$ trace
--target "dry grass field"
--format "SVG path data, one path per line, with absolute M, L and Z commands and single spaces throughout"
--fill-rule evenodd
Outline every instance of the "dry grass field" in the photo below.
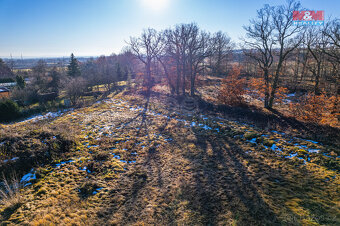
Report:
M 313 140 L 308 133 L 303 134 L 295 129 L 265 128 L 260 120 L 254 120 L 241 110 L 237 113 L 210 111 L 209 107 L 203 108 L 198 104 L 190 111 L 174 99 L 163 93 L 155 93 L 147 100 L 140 94 L 125 91 L 89 106 L 58 114 L 0 126 L 0 168 L 9 176 L 14 169 L 21 187 L 17 193 L 21 198 L 0 202 L 0 220 L 3 225 L 213 225 L 339 225 L 339 186 L 340 154 L 338 142 L 322 142 L 322 137 Z M 334 141 L 339 141 L 339 134 L 329 133 L 334 135 Z M 237 119 L 238 114 L 247 120 Z

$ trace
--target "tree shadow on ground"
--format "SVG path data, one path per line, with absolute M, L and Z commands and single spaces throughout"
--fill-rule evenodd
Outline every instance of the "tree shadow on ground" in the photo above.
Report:
M 138 128 L 137 136 L 139 136 L 143 128 L 147 131 L 148 131 L 147 124 L 146 113 L 148 110 L 150 99 L 150 94 L 145 94 L 145 97 L 146 101 L 144 105 L 143 110 L 139 113 L 133 118 L 126 122 L 122 125 L 122 129 L 125 129 L 130 123 L 135 122 L 139 119 L 137 118 L 141 118 L 139 127 Z
M 179 135 L 175 130 L 168 133 L 176 135 L 167 150 L 162 149 L 169 154 L 174 153 L 173 159 L 182 157 L 188 165 L 174 165 L 178 162 L 164 163 L 163 153 L 158 152 L 157 146 L 152 146 L 143 154 L 142 159 L 128 175 L 121 180 L 112 190 L 110 203 L 105 211 L 106 215 L 117 219 L 118 224 L 131 224 L 139 222 L 162 225 L 213 225 L 226 224 L 249 225 L 299 225 L 301 217 L 287 207 L 286 202 L 296 197 L 307 204 L 303 207 L 315 215 L 319 212 L 305 201 L 321 199 L 323 195 L 307 193 L 306 189 L 319 190 L 320 186 L 310 186 L 318 184 L 318 179 L 310 175 L 304 180 L 306 171 L 299 168 L 295 170 L 293 174 L 284 167 L 269 163 L 270 158 L 276 158 L 275 154 L 269 155 L 259 152 L 255 154 L 248 154 L 243 146 L 233 138 L 197 127 L 193 127 Z M 150 206 L 149 197 L 157 196 L 156 201 Z M 297 186 L 293 177 L 297 174 L 299 182 Z M 319 208 L 325 208 L 321 204 L 317 203 Z M 188 140 L 190 133 L 194 137 Z M 175 152 L 174 148 L 181 150 Z M 165 125 L 170 121 L 166 120 Z M 188 144 L 193 143 L 193 147 Z M 180 181 L 179 185 L 175 184 Z
M 223 114 L 224 117 L 233 119 L 248 123 L 253 124 L 262 129 L 279 130 L 285 130 L 282 132 L 286 132 L 287 130 L 294 131 L 294 130 L 298 131 L 297 136 L 309 137 L 316 140 L 320 141 L 324 143 L 332 143 L 334 146 L 334 141 L 337 141 L 338 145 L 340 145 L 340 129 L 332 127 L 326 125 L 322 125 L 313 123 L 309 123 L 300 121 L 292 117 L 288 117 L 274 109 L 269 112 L 265 112 L 261 109 L 254 106 L 240 107 L 234 107 L 223 105 L 216 105 L 205 100 L 199 97 L 196 97 L 198 104 L 200 110 L 206 113 L 213 114 Z
M 189 201 L 191 208 L 202 217 L 201 222 L 205 225 L 217 225 L 231 218 L 238 224 L 243 225 L 300 225 L 300 220 L 309 218 L 311 217 L 303 217 L 298 215 L 285 205 L 295 199 L 301 200 L 301 205 L 318 221 L 322 223 L 335 223 L 334 219 L 331 218 L 328 212 L 326 203 L 332 203 L 332 198 L 327 196 L 327 192 L 321 194 L 320 179 L 309 173 L 303 166 L 296 166 L 297 168 L 290 167 L 289 170 L 281 165 L 269 164 L 270 158 L 278 158 L 275 153 L 265 153 L 258 152 L 256 156 L 245 152 L 244 147 L 239 146 L 233 138 L 229 137 L 214 135 L 210 135 L 200 129 L 193 128 L 192 130 L 195 134 L 198 150 L 192 150 L 183 155 L 192 163 L 194 178 L 190 181 L 183 182 L 182 198 Z M 323 200 L 326 202 L 322 203 L 317 200 Z M 280 211 L 280 216 L 276 215 Z
M 202 217 L 202 223 L 205 225 L 215 225 L 224 221 L 225 217 L 234 219 L 238 224 L 257 225 L 270 225 L 279 224 L 279 220 L 259 192 L 258 183 L 249 177 L 249 173 L 242 163 L 243 157 L 240 153 L 241 149 L 229 139 L 227 141 L 220 139 L 216 139 L 216 137 L 203 135 L 196 131 L 195 134 L 197 141 L 198 150 L 194 150 L 187 157 L 193 164 L 194 176 L 192 181 L 185 183 L 187 193 L 183 197 L 187 198 L 191 204 L 190 206 Z M 270 174 L 278 177 L 279 173 L 270 168 Z M 258 168 L 265 168 L 265 166 L 257 162 Z M 230 215 L 224 216 L 227 212 Z M 245 156 L 249 159 L 251 157 Z

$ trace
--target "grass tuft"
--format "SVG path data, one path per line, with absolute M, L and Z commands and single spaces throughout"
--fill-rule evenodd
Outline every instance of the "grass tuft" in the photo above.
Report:
M 22 205 L 23 201 L 23 197 L 21 194 L 20 190 L 23 188 L 23 184 L 19 181 L 15 174 L 13 174 L 10 179 L 11 180 L 7 180 L 5 176 L 3 174 L 3 181 L 1 182 L 0 191 L 0 205 L 4 206 L 3 207 L 3 210 L 1 214 L 0 219 L 1 221 L 6 220 L 8 220 L 15 211 Z

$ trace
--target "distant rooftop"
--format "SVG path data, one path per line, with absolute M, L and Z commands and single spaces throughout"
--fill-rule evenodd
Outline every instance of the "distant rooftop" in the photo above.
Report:
M 13 87 L 17 85 L 17 83 L 15 82 L 10 82 L 8 83 L 0 83 L 0 87 L 5 88 L 9 87 Z

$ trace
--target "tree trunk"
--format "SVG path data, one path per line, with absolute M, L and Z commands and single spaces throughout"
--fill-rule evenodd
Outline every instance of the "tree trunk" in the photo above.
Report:
M 169 84 L 170 91 L 172 95 L 175 93 L 175 88 L 171 82 L 169 74 L 165 64 L 159 59 L 159 61 L 161 64 L 164 70 L 164 72 L 168 81 L 168 86 Z
M 147 94 L 148 96 L 151 90 L 151 85 L 152 87 L 151 82 L 151 60 L 148 60 L 147 63 L 146 67 L 147 79 L 147 85 L 146 83 L 147 87 Z
M 270 110 L 273 106 L 274 101 L 275 97 L 275 94 L 278 84 L 279 77 L 282 65 L 282 61 L 279 61 L 275 75 L 270 96 L 268 107 Z
M 180 94 L 180 85 L 181 75 L 180 64 L 179 60 L 176 61 L 177 65 L 176 69 L 177 71 L 176 86 L 176 95 L 179 96 Z
M 308 58 L 309 56 L 307 55 L 309 55 L 308 52 L 307 52 L 304 57 L 303 61 L 302 65 L 303 63 L 303 66 L 300 79 L 300 83 L 301 83 L 305 75 L 306 71 L 307 64 Z
M 191 85 L 190 83 L 191 87 L 190 85 L 191 90 L 190 95 L 191 96 L 193 97 L 195 94 L 195 84 L 196 70 L 191 70 Z
M 195 88 L 194 79 L 195 79 L 193 75 L 192 74 L 191 83 L 191 91 L 190 95 L 193 96 L 195 95 Z
M 294 72 L 293 85 L 294 83 L 294 92 L 296 92 L 297 85 L 298 79 L 299 70 L 300 64 L 300 51 L 297 52 L 297 57 L 295 61 L 296 62 Z
M 321 63 L 319 60 L 317 63 L 317 71 L 315 77 L 315 82 L 314 91 L 315 95 L 319 95 L 320 94 L 319 85 L 320 76 L 321 70 Z
M 182 72 L 182 77 L 183 81 L 181 82 L 183 83 L 182 90 L 183 95 L 185 96 L 186 92 L 185 93 L 186 85 L 186 68 L 185 59 L 183 59 Z
M 265 95 L 264 106 L 265 108 L 269 108 L 269 73 L 268 69 L 264 69 L 264 73 L 265 85 Z

